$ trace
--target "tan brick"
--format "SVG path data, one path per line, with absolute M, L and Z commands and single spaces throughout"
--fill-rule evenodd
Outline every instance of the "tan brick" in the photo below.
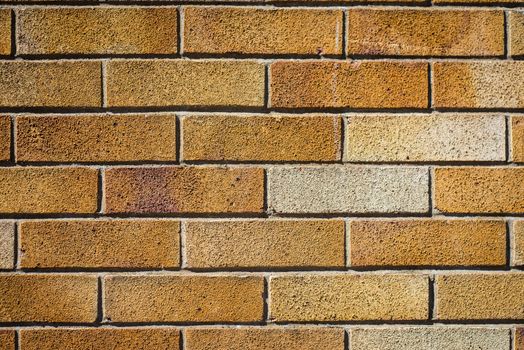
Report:
M 21 262 L 21 268 L 173 268 L 179 266 L 179 234 L 180 222 L 169 220 L 54 220 L 52 221 L 25 221 L 20 224 L 20 236 L 22 253 Z
M 15 331 L 13 330 L 0 330 L 0 350 L 14 350 L 16 349 L 15 344 Z
M 426 320 L 428 316 L 428 277 L 423 275 L 391 274 L 334 274 L 330 275 L 303 275 L 271 277 L 269 288 L 270 298 L 270 317 L 277 322 L 326 322 L 351 321 Z
M 434 0 L 434 4 L 449 4 L 451 5 L 455 4 L 459 6 L 463 4 L 468 5 L 492 5 L 496 4 L 507 5 L 516 5 L 523 4 L 523 0 Z
M 263 277 L 221 276 L 201 276 L 109 276 L 105 278 L 105 297 L 106 317 L 113 322 L 250 322 L 261 321 L 263 316 Z
M 184 9 L 184 40 L 183 47 L 185 53 L 240 54 L 263 54 L 267 55 L 290 54 L 313 55 L 342 55 L 343 12 L 339 10 L 295 9 L 274 9 L 227 7 L 200 7 L 189 7 Z
M 9 9 L 0 9 L 0 56 L 5 56 L 10 55 L 12 50 L 11 47 L 11 35 L 12 15 L 12 11 Z
M 516 350 L 524 350 L 524 328 L 517 328 L 515 334 L 515 343 L 513 348 Z
M 456 213 L 524 213 L 524 168 L 471 167 L 458 167 L 454 168 L 435 168 L 435 208 L 443 212 Z
M 341 267 L 345 266 L 344 241 L 344 222 L 340 220 L 295 220 L 291 221 L 281 220 L 255 221 L 191 221 L 186 224 L 186 238 L 185 243 L 188 268 L 230 268 L 235 269 L 265 267 L 270 268 L 301 267 Z
M 428 108 L 428 84 L 427 63 L 414 62 L 360 61 L 279 61 L 270 65 L 270 96 L 271 106 L 277 108 Z
M 15 241 L 14 226 L 13 222 L 4 221 L 0 221 L 0 269 L 12 269 L 14 266 L 14 247 Z
M 463 161 L 504 161 L 506 157 L 505 150 L 506 128 L 504 116 L 493 116 L 446 114 L 436 115 L 386 115 L 382 116 L 370 115 L 357 115 L 348 117 L 346 161 L 401 162 Z
M 401 0 L 265 0 L 266 3 L 295 3 L 302 4 L 306 5 L 310 3 L 317 3 L 321 5 L 325 3 L 335 3 L 343 5 L 352 4 L 358 4 L 379 3 L 387 3 L 393 5 L 396 3 L 424 3 L 424 0 L 409 0 L 405 1 Z M 16 1 L 14 0 L 7 0 L 10 1 Z M 246 1 L 251 1 L 249 0 L 243 0 Z
M 10 161 L 11 145 L 11 118 L 8 116 L 0 116 L 0 161 Z
M 17 118 L 17 139 L 16 153 L 17 161 L 32 162 L 118 162 L 141 161 L 176 161 L 176 117 L 172 115 L 105 115 L 61 116 L 25 116 Z
M 20 331 L 20 336 L 21 348 L 28 350 L 38 350 L 43 349 L 66 350 L 72 349 L 79 350 L 108 349 L 119 350 L 138 350 L 147 349 L 170 350 L 179 350 L 180 334 L 179 330 L 171 328 L 156 328 L 100 328 L 50 329 L 24 329 Z
M 433 105 L 438 108 L 524 108 L 524 62 L 514 61 L 471 61 L 469 62 L 437 62 L 433 64 Z
M 264 187 L 264 170 L 260 168 L 177 167 L 137 167 L 135 168 L 114 168 L 105 170 L 106 212 L 111 213 L 125 212 L 134 213 L 258 213 L 263 211 Z
M 252 61 L 216 60 L 212 61 L 198 60 L 112 60 L 107 63 L 107 102 L 109 107 L 146 107 L 195 106 L 236 107 L 263 107 L 264 101 L 265 69 L 263 64 Z
M 72 54 L 101 55 L 106 54 L 177 54 L 177 9 L 168 7 L 158 8 L 77 8 L 26 8 L 17 10 L 17 46 L 18 54 L 38 55 L 47 54 L 55 55 Z
M 509 54 L 512 56 L 520 56 L 524 55 L 524 12 L 520 11 L 510 11 L 508 17 L 509 25 L 509 31 L 508 29 L 509 37 L 509 44 L 508 42 L 509 50 Z
M 524 163 L 524 116 L 511 116 L 511 148 L 512 160 L 515 162 L 520 162 Z
M 364 267 L 411 266 L 416 267 L 439 266 L 504 266 L 506 262 L 506 226 L 503 220 L 443 220 L 422 219 L 418 220 L 366 220 L 350 221 L 350 262 L 352 267 Z
M 412 10 L 386 9 L 349 9 L 347 19 L 347 52 L 351 55 L 390 55 L 413 56 L 502 56 L 504 52 L 504 11 L 466 10 L 418 9 Z
M 80 323 L 95 322 L 97 315 L 97 276 L 77 275 L 67 275 L 25 274 L 19 275 L 5 274 L 0 276 L 0 311 L 0 322 L 60 322 Z
M 187 328 L 185 331 L 185 345 L 187 350 L 206 350 L 210 349 L 221 350 L 257 350 L 261 349 L 284 350 L 315 350 L 319 349 L 344 350 L 344 330 L 340 328 L 319 328 L 293 327 L 279 328 L 275 327 L 249 328 Z
M 97 209 L 98 173 L 97 169 L 76 167 L 59 168 L 43 167 L 13 167 L 9 168 L 0 168 L 0 213 L 94 213 Z
M 512 249 L 512 260 L 513 258 L 512 265 L 515 266 L 524 266 L 524 221 L 518 221 L 513 222 L 512 232 L 513 236 Z
M 520 319 L 524 318 L 524 273 L 461 273 L 459 274 L 437 275 L 435 279 L 435 293 L 436 297 L 435 308 L 435 318 L 439 320 L 471 320 Z
M 341 121 L 340 117 L 320 116 L 307 116 L 303 117 L 283 116 L 244 116 L 219 115 L 215 116 L 191 116 L 183 119 L 183 156 L 185 160 L 240 161 L 332 161 L 340 160 L 341 136 Z

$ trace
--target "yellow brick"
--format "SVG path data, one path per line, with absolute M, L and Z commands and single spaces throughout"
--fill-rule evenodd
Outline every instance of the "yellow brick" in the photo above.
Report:
M 11 54 L 11 39 L 12 11 L 9 9 L 0 9 L 0 56 L 6 56 Z
M 511 116 L 511 148 L 512 160 L 515 162 L 524 162 L 524 116 Z
M 512 232 L 513 236 L 512 248 L 512 259 L 513 257 L 512 266 L 524 266 L 524 221 L 521 220 L 513 222 Z
M 11 143 L 11 118 L 8 116 L 0 116 L 0 161 L 10 161 Z

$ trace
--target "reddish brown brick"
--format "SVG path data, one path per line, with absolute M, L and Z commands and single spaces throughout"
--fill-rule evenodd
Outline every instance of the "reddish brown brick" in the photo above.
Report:
M 10 161 L 11 145 L 11 118 L 8 116 L 0 116 L 0 161 Z
M 15 331 L 13 330 L 0 330 L 0 350 L 14 350 L 16 349 L 15 344 Z
M 11 39 L 12 11 L 9 9 L 0 9 L 0 56 L 6 56 L 11 54 Z

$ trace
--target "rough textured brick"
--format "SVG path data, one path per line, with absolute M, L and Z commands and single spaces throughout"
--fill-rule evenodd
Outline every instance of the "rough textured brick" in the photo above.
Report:
M 106 209 L 108 213 L 124 212 L 137 213 L 255 213 L 263 211 L 264 185 L 264 170 L 260 168 L 176 167 L 138 167 L 136 168 L 113 168 L 105 171 Z
M 224 61 L 186 60 L 112 60 L 107 63 L 107 102 L 109 107 L 137 107 L 202 106 L 233 107 L 237 106 L 250 107 L 263 107 L 264 101 L 265 68 L 263 64 L 252 61 L 238 61 L 228 60 Z
M 511 144 L 512 150 L 511 148 L 512 160 L 515 162 L 520 162 L 524 163 L 524 116 L 511 116 Z
M 0 161 L 10 161 L 11 144 L 11 120 L 9 116 L 0 116 Z
M 374 61 L 357 61 L 353 62 L 341 61 L 280 61 L 270 65 L 270 103 L 272 107 L 279 108 L 428 108 L 428 76 L 426 63 Z
M 79 8 L 26 8 L 17 10 L 17 49 L 19 54 L 49 54 L 53 55 L 70 54 L 170 54 L 177 53 L 177 8 L 171 8 Z
M 0 330 L 0 350 L 14 350 L 16 349 L 15 344 L 15 331 L 13 330 Z
M 435 318 L 439 320 L 483 320 L 506 319 L 524 319 L 524 274 L 520 273 L 472 273 L 466 274 L 437 275 L 435 280 L 436 308 Z
M 54 274 L 56 275 L 38 274 L 25 274 L 19 275 L 5 274 L 0 276 L 0 311 L 0 322 L 63 322 L 80 323 L 95 322 L 97 315 L 97 276 Z
M 0 221 L 0 269 L 12 269 L 14 261 L 14 244 L 15 240 L 14 229 L 14 223 L 6 221 Z
M 340 117 L 320 116 L 307 116 L 303 117 L 283 116 L 242 116 L 191 116 L 183 119 L 183 156 L 185 160 L 240 161 L 332 161 L 340 160 L 341 136 L 341 121 Z
M 20 224 L 20 236 L 22 253 L 21 262 L 21 268 L 171 268 L 179 266 L 179 235 L 180 225 L 178 221 L 166 220 L 76 220 L 71 221 L 59 220 L 51 221 L 25 221 Z
M 12 14 L 10 9 L 0 9 L 0 56 L 6 56 L 11 54 L 11 22 Z
M 17 161 L 32 162 L 114 162 L 139 161 L 176 161 L 176 117 L 172 115 L 107 115 L 61 116 L 25 116 L 17 118 L 17 139 L 16 153 Z
M 413 56 L 502 56 L 504 52 L 504 15 L 503 11 L 439 10 L 428 9 L 402 10 L 396 9 L 349 9 L 347 19 L 348 36 L 347 43 L 347 51 L 349 55 L 390 55 Z
M 524 213 L 524 168 L 469 167 L 458 167 L 454 168 L 435 168 L 435 207 L 442 212 L 455 213 Z
M 487 328 L 440 327 L 413 327 L 391 328 L 373 328 L 351 329 L 351 350 L 411 350 L 428 349 L 451 350 L 505 350 L 509 349 L 510 337 L 510 333 L 508 329 Z
M 74 167 L 61 168 L 41 167 L 17 167 L 13 168 L 0 168 L 0 213 L 94 213 L 97 209 L 98 173 L 97 169 Z
M 509 30 L 508 30 L 510 38 L 509 43 L 509 51 L 510 55 L 515 56 L 520 56 L 524 55 L 524 12 L 512 11 L 508 15 L 509 23 Z
M 506 226 L 503 220 L 446 220 L 422 219 L 420 220 L 366 220 L 350 221 L 350 260 L 351 266 L 358 267 L 401 266 L 414 266 L 418 267 L 431 266 L 504 266 L 506 262 Z
M 441 4 L 447 4 L 454 5 L 452 4 L 461 5 L 463 4 L 472 6 L 481 5 L 493 5 L 498 4 L 505 5 L 503 4 L 512 5 L 516 5 L 523 4 L 524 2 L 521 0 L 434 0 L 434 2 L 433 3 L 438 5 Z
M 428 179 L 428 172 L 427 168 L 403 167 L 335 166 L 325 167 L 277 167 L 270 169 L 268 178 L 269 186 L 269 207 L 277 213 L 424 213 L 429 210 Z
M 227 7 L 189 7 L 184 9 L 184 42 L 183 47 L 185 53 L 242 54 L 265 54 L 269 55 L 284 54 L 319 55 L 341 55 L 343 48 L 343 15 L 342 10 L 288 9 L 235 8 Z
M 513 240 L 512 259 L 513 257 L 512 265 L 517 266 L 524 266 L 524 221 L 514 221 L 512 229 L 513 236 Z
M 231 268 L 235 269 L 263 267 L 270 268 L 301 267 L 341 267 L 345 265 L 344 242 L 344 222 L 340 220 L 335 221 L 327 220 L 295 220 L 291 221 L 279 220 L 255 221 L 212 221 L 190 222 L 186 223 L 186 255 L 189 268 Z
M 433 64 L 433 105 L 438 108 L 524 108 L 524 62 L 512 61 L 474 61 L 472 62 L 438 62 Z
M 251 322 L 261 321 L 263 314 L 263 277 L 221 276 L 212 277 L 202 276 L 110 276 L 105 278 L 105 297 L 106 317 L 110 320 L 116 322 Z
M 515 334 L 515 338 L 514 349 L 517 350 L 524 350 L 524 328 L 517 328 Z
M 333 321 L 418 320 L 426 320 L 428 315 L 428 277 L 421 275 L 393 274 L 376 275 L 368 274 L 337 274 L 335 275 L 304 275 L 271 277 L 270 284 L 270 317 L 277 322 Z
M 348 117 L 347 130 L 347 144 L 346 161 L 400 162 L 461 161 L 504 161 L 506 157 L 505 140 L 506 128 L 504 116 L 454 115 L 438 114 L 440 115 L 411 115 L 407 116 L 391 115 L 387 116 L 359 115 Z
M 319 349 L 344 350 L 344 331 L 340 328 L 308 328 L 304 327 L 288 328 L 265 327 L 263 328 L 189 328 L 185 330 L 185 345 L 187 350 L 207 350 L 211 349 L 220 350 L 257 350 L 261 349 L 284 350 L 315 350 Z
M 180 331 L 172 328 L 158 328 L 122 328 L 118 329 L 112 328 L 104 328 L 48 329 L 24 329 L 20 331 L 21 348 L 28 350 L 38 350 L 43 349 L 66 350 L 72 349 L 79 350 L 108 349 L 119 350 L 140 350 L 147 349 L 170 350 L 179 350 Z

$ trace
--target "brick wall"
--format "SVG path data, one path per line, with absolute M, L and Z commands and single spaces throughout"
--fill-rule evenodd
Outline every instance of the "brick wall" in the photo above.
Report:
M 524 350 L 524 0 L 277 0 L 188 0 L 38 1 L 3 0 L 0 9 L 0 350 L 60 349 L 281 350 Z

